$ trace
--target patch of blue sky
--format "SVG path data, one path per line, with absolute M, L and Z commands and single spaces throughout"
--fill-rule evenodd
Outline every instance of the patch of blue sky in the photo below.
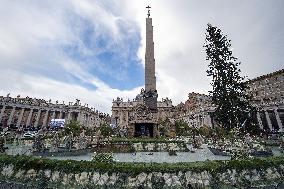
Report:
M 122 90 L 131 89 L 135 87 L 143 85 L 144 81 L 144 70 L 137 56 L 137 52 L 140 44 L 140 36 L 138 28 L 134 25 L 130 27 L 128 22 L 124 27 L 123 22 L 118 24 L 121 35 L 120 40 L 114 41 L 110 33 L 102 33 L 100 28 L 100 32 L 94 27 L 90 27 L 90 24 L 86 23 L 82 29 L 80 39 L 84 47 L 87 51 L 93 53 L 83 53 L 79 44 L 72 44 L 64 47 L 64 51 L 68 56 L 85 65 L 81 65 L 88 68 L 88 72 L 109 85 L 110 87 Z M 133 29 L 129 30 L 129 27 L 136 28 L 133 32 Z
M 69 74 L 68 77 L 68 83 L 73 84 L 75 84 L 85 88 L 89 90 L 93 90 L 93 91 L 97 89 L 98 88 L 94 85 L 96 84 L 86 82 L 84 81 L 72 74 Z
M 48 59 L 38 60 L 39 64 L 47 65 L 45 66 L 39 66 L 33 65 L 32 67 L 26 66 L 19 69 L 26 74 L 41 77 L 45 77 L 53 80 L 70 84 L 74 84 L 80 86 L 81 86 L 89 90 L 96 90 L 97 88 L 93 83 L 89 83 L 81 79 L 74 74 L 73 74 L 69 72 L 65 72 L 63 68 L 53 60 Z

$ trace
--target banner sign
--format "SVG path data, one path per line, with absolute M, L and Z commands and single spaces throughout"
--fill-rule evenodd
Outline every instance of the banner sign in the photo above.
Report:
M 51 127 L 59 127 L 63 128 L 65 124 L 65 119 L 51 119 L 50 124 Z

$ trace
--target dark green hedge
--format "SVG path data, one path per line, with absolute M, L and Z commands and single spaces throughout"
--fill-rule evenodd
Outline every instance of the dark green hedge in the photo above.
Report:
M 28 156 L 18 156 L 0 155 L 0 166 L 2 167 L 8 164 L 13 164 L 16 169 L 33 169 L 38 170 L 47 169 L 54 170 L 63 171 L 67 173 L 76 173 L 85 171 L 88 172 L 94 171 L 103 172 L 121 172 L 128 173 L 134 175 L 144 172 L 148 173 L 151 172 L 177 172 L 181 171 L 184 172 L 190 170 L 196 172 L 204 171 L 206 170 L 213 174 L 215 173 L 222 172 L 228 169 L 234 169 L 239 170 L 248 169 L 257 169 L 257 170 L 270 167 L 277 167 L 280 165 L 284 165 L 284 157 L 282 156 L 278 157 L 260 158 L 245 160 L 217 161 L 192 162 L 190 163 L 124 163 L 118 162 L 110 164 L 104 163 L 98 163 L 90 161 L 59 160 L 32 157 Z

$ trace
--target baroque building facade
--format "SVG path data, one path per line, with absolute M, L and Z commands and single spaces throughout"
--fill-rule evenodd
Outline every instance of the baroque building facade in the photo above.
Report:
M 212 127 L 214 121 L 210 115 L 210 113 L 214 111 L 214 108 L 211 102 L 211 97 L 208 95 L 192 92 L 188 94 L 188 99 L 184 102 L 186 103 L 182 103 L 177 106 L 178 108 L 180 105 L 179 112 L 177 119 L 181 119 L 187 123 L 191 126 L 199 128 L 199 127 L 204 126 Z
M 46 100 L 27 97 L 23 98 L 19 96 L 13 98 L 8 95 L 6 97 L 0 96 L 0 128 L 5 128 L 9 127 L 18 128 L 35 128 L 40 129 L 49 127 L 51 119 L 65 119 L 65 123 L 69 123 L 71 120 L 78 121 L 82 125 L 89 128 L 94 127 L 99 127 L 103 123 L 110 123 L 110 115 L 102 113 L 98 111 L 93 108 L 90 108 L 86 105 L 82 106 L 79 99 L 75 103 L 70 101 L 68 105 L 63 103 L 61 104 L 56 101 L 56 103 L 51 103 L 51 100 L 47 101 Z
M 176 110 L 172 103 L 171 99 L 166 98 L 161 101 L 157 101 L 157 111 L 155 112 L 151 111 L 145 104 L 144 98 L 137 98 L 137 97 L 131 101 L 125 101 L 121 98 L 116 98 L 118 99 L 113 100 L 112 109 L 112 121 L 115 125 L 121 129 L 126 129 L 128 134 L 127 135 L 131 137 L 136 136 L 148 136 L 155 137 L 159 136 L 159 130 L 158 126 L 159 122 L 163 121 L 168 118 L 172 121 L 176 114 Z M 137 128 L 143 125 L 149 125 L 148 129 L 143 127 L 143 131 L 140 131 L 142 128 Z
M 265 130 L 269 132 L 274 131 L 278 131 L 282 132 L 284 123 L 284 69 L 246 81 L 245 83 L 248 87 L 247 93 L 251 98 L 251 102 L 252 106 L 256 108 L 257 111 L 255 115 L 252 115 L 257 125 L 260 129 Z M 185 103 L 181 104 L 182 108 L 179 108 L 180 112 L 180 119 L 182 119 L 192 126 L 197 127 L 203 126 L 205 125 L 210 127 L 214 126 L 215 122 L 210 115 L 211 112 L 214 112 L 214 106 L 212 105 L 210 96 L 192 92 L 194 93 L 189 93 L 188 99 Z
M 257 119 L 258 126 L 262 129 L 270 131 L 283 131 L 284 119 L 284 69 L 278 71 L 252 79 L 246 82 L 246 84 L 249 88 L 248 92 L 252 97 L 252 105 L 257 108 L 257 114 L 255 119 Z

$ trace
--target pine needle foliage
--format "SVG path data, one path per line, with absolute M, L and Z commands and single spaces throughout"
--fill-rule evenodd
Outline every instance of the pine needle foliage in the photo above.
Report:
M 212 84 L 213 90 L 209 92 L 212 97 L 212 101 L 216 108 L 214 113 L 212 114 L 214 119 L 222 126 L 227 129 L 229 129 L 240 126 L 244 125 L 247 119 L 250 115 L 252 108 L 249 102 L 249 97 L 246 93 L 246 86 L 244 82 L 245 78 L 240 75 L 241 71 L 239 67 L 241 63 L 237 58 L 232 55 L 231 45 L 231 41 L 227 39 L 227 36 L 223 34 L 221 30 L 215 27 L 210 24 L 208 24 L 206 35 L 206 40 L 204 46 L 206 49 L 206 60 L 209 61 L 209 64 L 207 72 L 208 76 L 212 77 Z

